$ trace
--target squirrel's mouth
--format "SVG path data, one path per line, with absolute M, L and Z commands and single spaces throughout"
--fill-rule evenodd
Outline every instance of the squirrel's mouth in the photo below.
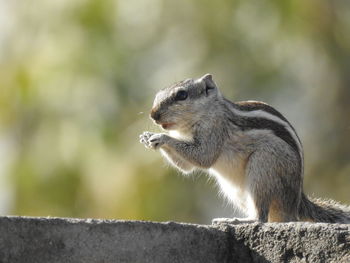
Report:
M 162 128 L 168 130 L 175 126 L 175 123 L 161 123 L 160 126 L 161 124 Z

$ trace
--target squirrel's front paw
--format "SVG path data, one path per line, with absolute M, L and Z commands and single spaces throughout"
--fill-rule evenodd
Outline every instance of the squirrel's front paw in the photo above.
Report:
M 149 139 L 153 134 L 154 136 L 154 133 L 148 132 L 146 131 L 142 133 L 139 137 L 140 139 L 140 143 L 144 144 L 147 148 L 148 147 L 148 143 Z
M 158 149 L 159 147 L 165 143 L 166 134 L 157 134 L 150 132 L 142 132 L 144 133 L 140 135 L 140 143 L 142 143 L 148 148 L 154 149 Z

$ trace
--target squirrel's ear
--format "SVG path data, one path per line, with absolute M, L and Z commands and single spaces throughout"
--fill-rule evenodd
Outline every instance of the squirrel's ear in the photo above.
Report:
M 203 81 L 205 85 L 206 94 L 208 95 L 211 89 L 212 90 L 216 88 L 216 86 L 215 82 L 214 82 L 211 74 L 206 74 L 200 78 L 200 81 Z

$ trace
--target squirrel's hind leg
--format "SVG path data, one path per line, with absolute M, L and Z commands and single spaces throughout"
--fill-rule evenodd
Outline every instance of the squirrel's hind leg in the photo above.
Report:
M 297 213 L 299 204 L 300 186 L 300 182 L 301 180 L 297 173 L 298 167 L 291 165 L 289 159 L 283 156 L 283 151 L 280 156 L 273 155 L 267 150 L 262 149 L 261 151 L 257 151 L 252 154 L 249 159 L 246 170 L 247 176 L 247 189 L 253 201 L 254 207 L 257 217 L 260 222 L 284 222 L 297 221 Z M 282 167 L 283 169 L 278 169 Z

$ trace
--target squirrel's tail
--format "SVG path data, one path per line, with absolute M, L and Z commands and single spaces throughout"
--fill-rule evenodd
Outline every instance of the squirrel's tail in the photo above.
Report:
M 331 200 L 313 199 L 309 199 L 303 192 L 299 209 L 299 214 L 300 220 L 305 221 L 321 222 L 330 223 L 350 223 L 350 207 L 345 206 Z

